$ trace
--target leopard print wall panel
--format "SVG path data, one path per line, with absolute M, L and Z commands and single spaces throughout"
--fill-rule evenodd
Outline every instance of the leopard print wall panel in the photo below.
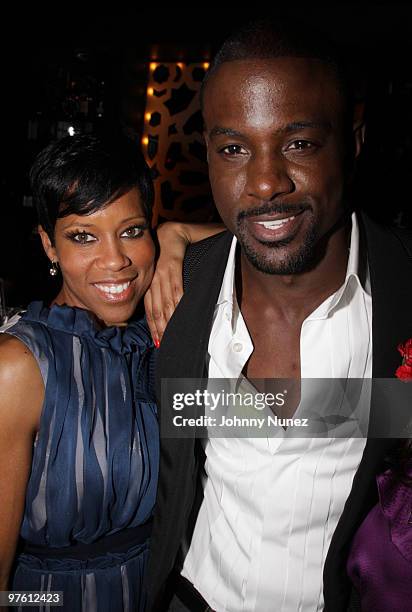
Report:
M 215 210 L 212 200 L 207 172 L 206 151 L 202 134 L 202 120 L 199 101 L 199 90 L 208 64 L 202 63 L 185 64 L 180 62 L 156 63 L 152 62 L 149 68 L 150 72 L 148 82 L 145 117 L 142 143 L 146 158 L 153 172 L 155 188 L 154 224 L 166 220 L 207 221 L 215 219 Z

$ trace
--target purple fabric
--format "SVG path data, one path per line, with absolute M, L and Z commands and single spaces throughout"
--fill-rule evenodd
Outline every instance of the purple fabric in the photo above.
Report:
M 360 595 L 363 612 L 405 612 L 412 611 L 412 488 L 397 481 L 390 470 L 377 477 L 379 500 L 366 517 L 354 537 L 347 565 L 348 574 Z

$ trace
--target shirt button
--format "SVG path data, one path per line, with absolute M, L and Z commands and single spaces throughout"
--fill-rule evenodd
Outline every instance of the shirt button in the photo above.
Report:
M 233 345 L 233 350 L 236 352 L 241 352 L 243 349 L 243 344 L 239 342 L 235 342 Z

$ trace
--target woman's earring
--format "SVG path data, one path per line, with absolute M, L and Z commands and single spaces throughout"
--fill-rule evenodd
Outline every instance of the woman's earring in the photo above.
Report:
M 51 264 L 49 270 L 50 275 L 54 277 L 58 274 L 58 262 L 56 261 L 51 261 Z

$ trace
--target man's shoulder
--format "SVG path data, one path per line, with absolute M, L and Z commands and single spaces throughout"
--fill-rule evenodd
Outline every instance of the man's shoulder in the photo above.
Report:
M 397 239 L 404 250 L 406 255 L 412 260 L 412 229 L 406 228 L 391 227 L 390 230 Z
M 221 251 L 222 253 L 229 248 L 232 239 L 232 235 L 227 231 L 225 231 L 190 245 L 187 249 L 183 265 L 183 280 L 185 288 L 190 284 L 192 278 L 193 278 L 198 274 L 202 267 L 202 265 L 207 265 L 207 257 L 213 253 Z
M 364 225 L 368 235 L 379 249 L 391 247 L 391 243 L 399 247 L 399 251 L 412 261 L 412 229 L 399 227 L 391 225 L 385 225 L 374 220 L 364 213 L 360 215 L 361 224 Z

